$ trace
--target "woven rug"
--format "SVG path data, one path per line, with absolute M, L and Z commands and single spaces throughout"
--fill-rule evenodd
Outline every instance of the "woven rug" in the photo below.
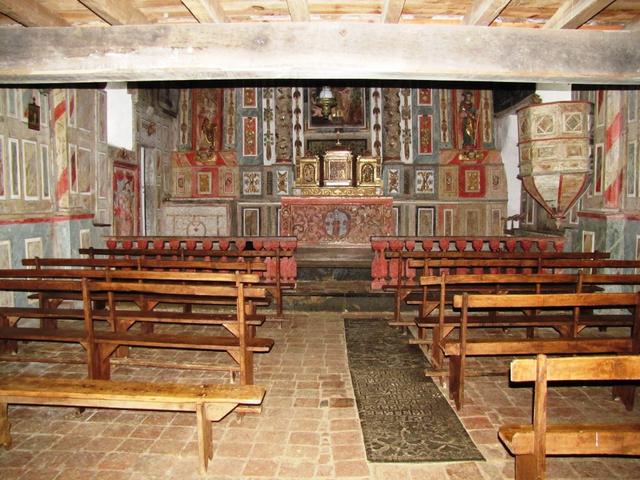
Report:
M 349 364 L 368 460 L 372 462 L 429 462 L 475 460 L 484 460 L 454 412 L 431 379 L 423 375 L 428 364 L 418 347 L 408 345 L 408 338 L 381 320 L 345 319 L 345 331 Z

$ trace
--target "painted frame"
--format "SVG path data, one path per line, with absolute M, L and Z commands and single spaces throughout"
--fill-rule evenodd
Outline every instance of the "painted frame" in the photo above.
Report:
M 34 141 L 26 140 L 22 140 L 22 166 L 23 170 L 22 174 L 23 184 L 24 199 L 28 201 L 40 199 L 40 184 L 38 163 L 38 152 L 37 143 Z
M 426 237 L 435 236 L 435 207 L 418 207 L 416 211 L 416 236 Z
M 260 208 L 256 207 L 243 207 L 242 210 L 242 236 L 260 236 Z
M 4 136 L 0 134 L 0 199 L 6 198 L 5 173 L 6 172 L 5 161 L 4 137 Z
M 21 194 L 21 179 L 20 156 L 19 140 L 12 138 L 8 138 L 9 183 L 9 192 L 10 198 L 15 199 L 20 198 Z
M 337 127 L 347 130 L 367 130 L 367 92 L 365 88 L 359 87 L 348 87 L 340 86 L 338 87 L 330 87 L 332 94 L 336 101 L 336 105 L 333 109 L 333 114 L 339 109 L 342 113 L 342 119 L 339 125 L 333 123 L 330 118 L 323 117 L 322 113 L 322 109 L 317 99 L 323 87 L 317 87 L 307 88 L 305 93 L 307 112 L 307 128 L 312 129 L 327 129 L 332 130 Z
M 140 205 L 139 172 L 138 166 L 119 162 L 114 162 L 113 171 L 113 234 L 117 236 L 122 236 L 137 235 L 139 231 Z

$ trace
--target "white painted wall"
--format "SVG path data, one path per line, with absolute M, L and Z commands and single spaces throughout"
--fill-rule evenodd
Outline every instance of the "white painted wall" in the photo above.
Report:
M 522 185 L 521 181 L 517 177 L 519 173 L 519 162 L 517 120 L 517 116 L 514 110 L 512 113 L 507 113 L 495 119 L 496 131 L 496 147 L 501 153 L 507 179 L 508 200 L 507 205 L 507 215 L 512 216 L 520 213 L 520 202 Z M 571 84 L 536 84 L 536 92 L 541 98 L 543 103 L 571 100 Z M 514 223 L 514 227 L 519 227 L 518 223 Z
M 106 88 L 107 98 L 107 141 L 109 145 L 129 150 L 133 150 L 133 106 L 132 97 L 127 91 L 127 87 L 126 83 L 109 83 Z
M 517 177 L 519 173 L 519 165 L 517 123 L 517 115 L 514 113 L 501 116 L 495 120 L 496 130 L 496 147 L 501 153 L 501 157 L 504 165 L 507 182 L 507 192 L 508 196 L 507 207 L 507 216 L 515 215 L 520 213 L 521 181 Z M 514 227 L 518 226 L 517 222 Z

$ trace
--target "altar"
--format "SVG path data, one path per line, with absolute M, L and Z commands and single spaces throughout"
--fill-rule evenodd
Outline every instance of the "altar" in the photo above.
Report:
M 280 234 L 284 236 L 297 236 L 299 244 L 317 245 L 322 244 L 336 244 L 369 245 L 371 236 L 394 235 L 394 225 L 392 204 L 393 200 L 389 197 L 337 197 L 310 197 L 289 197 L 283 198 L 280 214 L 281 229 Z

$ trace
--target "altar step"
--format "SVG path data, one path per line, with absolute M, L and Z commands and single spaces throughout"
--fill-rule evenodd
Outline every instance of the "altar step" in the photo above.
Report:
M 298 267 L 298 277 L 297 288 L 292 291 L 285 291 L 284 304 L 286 312 L 303 311 L 376 312 L 391 312 L 393 307 L 393 296 L 388 292 L 371 291 L 371 276 L 370 272 L 373 253 L 370 247 L 328 244 L 320 246 L 299 246 L 296 252 L 296 260 Z

